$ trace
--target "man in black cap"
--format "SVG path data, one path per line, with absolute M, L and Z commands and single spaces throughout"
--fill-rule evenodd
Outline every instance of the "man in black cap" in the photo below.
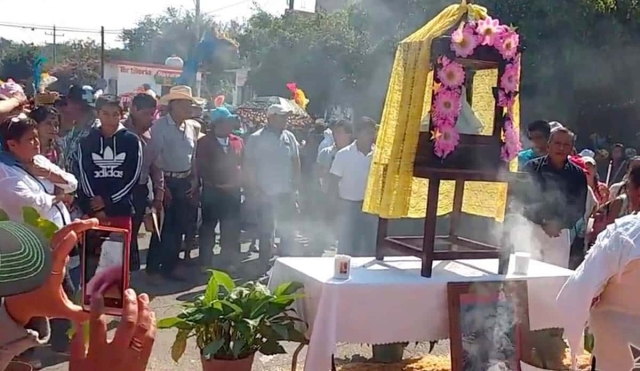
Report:
M 72 85 L 66 97 L 66 104 L 60 108 L 62 115 L 76 123 L 62 139 L 63 153 L 66 162 L 65 165 L 66 170 L 77 176 L 79 175 L 78 160 L 79 141 L 88 135 L 91 128 L 95 125 L 96 117 L 94 109 L 95 105 L 95 100 L 93 88 L 89 86 Z

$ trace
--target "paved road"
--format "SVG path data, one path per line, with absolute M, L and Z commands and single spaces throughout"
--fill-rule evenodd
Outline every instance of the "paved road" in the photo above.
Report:
M 177 314 L 180 308 L 180 303 L 185 301 L 202 292 L 207 278 L 199 274 L 196 269 L 189 269 L 191 279 L 189 283 L 181 283 L 163 282 L 161 286 L 154 285 L 148 280 L 143 272 L 135 272 L 132 277 L 132 285 L 137 292 L 148 292 L 152 298 L 151 305 L 159 319 Z M 171 359 L 170 350 L 174 334 L 172 330 L 159 331 L 148 370 L 169 371 L 191 371 L 200 369 L 199 355 L 194 343 L 190 342 L 184 357 L 177 364 Z M 288 354 L 273 356 L 265 356 L 257 355 L 254 364 L 253 371 L 280 371 L 291 369 L 291 356 L 297 344 L 285 344 Z M 370 347 L 356 344 L 342 344 L 338 346 L 337 357 L 337 364 L 354 361 L 361 362 L 371 357 Z M 46 366 L 43 370 L 52 371 L 59 371 L 68 370 L 68 364 L 65 358 L 54 355 L 46 349 L 42 349 L 37 352 Z M 244 279 L 253 279 L 263 276 L 257 270 L 255 262 L 251 260 L 243 264 L 238 275 Z M 410 357 L 427 354 L 428 350 L 428 344 L 412 344 L 407 349 L 404 357 Z M 448 354 L 448 342 L 441 342 L 433 352 L 437 354 Z M 305 353 L 304 349 L 299 358 L 299 365 L 298 370 L 302 370 Z M 148 241 L 146 237 L 141 240 L 141 246 L 148 246 Z

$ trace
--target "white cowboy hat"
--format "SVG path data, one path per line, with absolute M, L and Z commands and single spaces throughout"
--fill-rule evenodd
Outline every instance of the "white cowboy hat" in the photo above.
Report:
M 171 88 L 168 94 L 162 96 L 159 100 L 159 104 L 167 106 L 171 101 L 176 100 L 188 100 L 195 104 L 197 100 L 193 96 L 191 87 L 184 85 L 178 85 Z
M 204 109 L 206 107 L 207 101 L 205 98 L 195 97 L 194 98 L 194 104 L 199 107 Z

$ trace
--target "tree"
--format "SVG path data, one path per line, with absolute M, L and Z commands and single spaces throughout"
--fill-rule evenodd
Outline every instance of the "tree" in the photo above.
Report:
M 30 79 L 32 76 L 32 66 L 34 59 L 38 56 L 39 52 L 38 48 L 31 44 L 4 43 L 4 44 L 9 44 L 7 48 L 1 48 L 0 56 L 1 60 L 0 79 L 5 80 L 11 78 L 18 82 L 23 82 Z
M 165 13 L 159 16 L 148 15 L 141 19 L 133 28 L 124 30 L 121 36 L 128 58 L 135 61 L 163 64 L 167 57 L 174 55 L 178 56 L 185 60 L 189 58 L 199 40 L 196 38 L 194 16 L 193 12 L 172 8 L 168 8 Z M 230 75 L 223 71 L 238 67 L 238 57 L 221 50 L 206 57 L 201 63 L 201 69 L 207 73 L 206 84 L 203 89 L 214 94 L 227 90 L 229 85 L 232 81 Z M 241 28 L 240 24 L 233 22 L 226 25 L 218 24 L 213 18 L 204 15 L 201 24 L 201 29 L 203 34 L 207 32 L 211 33 L 225 31 L 233 38 L 237 30 Z
M 358 103 L 357 95 L 368 89 L 368 79 L 373 68 L 373 62 L 368 57 L 374 49 L 365 29 L 367 14 L 359 7 L 351 6 L 343 10 L 332 14 L 319 13 L 312 15 L 307 14 L 291 13 L 282 17 L 276 17 L 261 11 L 250 18 L 239 38 L 241 57 L 245 58 L 252 68 L 248 81 L 258 95 L 271 95 L 290 96 L 286 86 L 287 82 L 296 82 L 306 93 L 310 101 L 308 109 L 320 114 L 332 104 L 352 105 Z

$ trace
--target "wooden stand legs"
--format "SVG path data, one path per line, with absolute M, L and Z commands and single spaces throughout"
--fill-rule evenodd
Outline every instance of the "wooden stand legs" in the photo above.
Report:
M 435 248 L 437 215 L 440 180 L 435 178 L 429 180 L 429 186 L 426 209 L 426 214 L 424 222 L 424 231 L 422 249 L 422 259 L 421 276 L 429 278 L 432 276 L 433 256 L 433 251 Z M 427 248 L 430 246 L 434 246 L 431 248 Z

